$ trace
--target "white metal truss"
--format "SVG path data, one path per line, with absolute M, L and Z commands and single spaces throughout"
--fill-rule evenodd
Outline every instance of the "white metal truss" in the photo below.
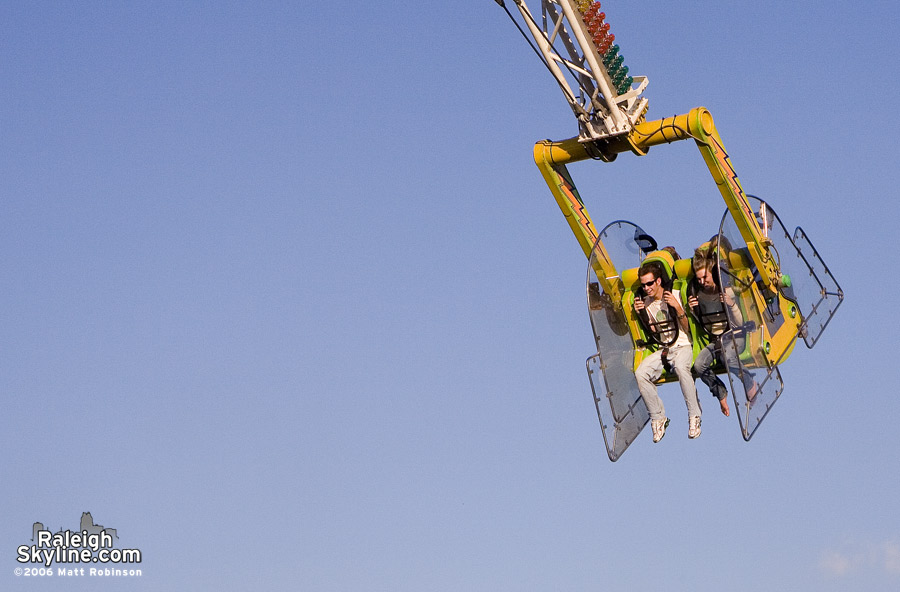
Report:
M 629 133 L 647 110 L 647 99 L 640 96 L 649 82 L 645 76 L 633 76 L 634 82 L 631 88 L 622 94 L 618 93 L 579 11 L 575 5 L 575 0 L 542 0 L 542 17 L 540 25 L 533 17 L 524 0 L 514 0 L 544 59 L 546 65 L 556 79 L 579 123 L 579 140 L 584 141 L 600 140 Z

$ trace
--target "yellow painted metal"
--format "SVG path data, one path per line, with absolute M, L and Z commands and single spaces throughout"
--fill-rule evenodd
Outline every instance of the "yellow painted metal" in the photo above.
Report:
M 567 221 L 587 257 L 590 257 L 591 250 L 597 238 L 597 231 L 565 166 L 559 162 L 567 162 L 575 154 L 578 161 L 587 158 L 583 145 L 575 141 L 555 143 L 548 141 L 543 141 L 536 144 L 534 150 L 535 160 Z
M 541 141 L 536 144 L 534 150 L 535 161 L 581 247 L 586 256 L 590 259 L 592 251 L 596 249 L 597 266 L 595 270 L 602 290 L 611 300 L 614 306 L 620 307 L 622 288 L 618 273 L 601 241 L 597 240 L 598 232 L 591 219 L 564 163 L 583 160 L 589 157 L 585 145 L 574 139 L 561 142 Z

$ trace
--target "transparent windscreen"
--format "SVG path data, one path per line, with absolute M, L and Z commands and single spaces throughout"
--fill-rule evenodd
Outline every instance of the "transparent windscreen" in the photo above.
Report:
M 798 305 L 803 323 L 800 334 L 808 348 L 812 348 L 815 344 L 842 301 L 843 295 L 840 287 L 801 228 L 797 227 L 793 234 L 789 232 L 770 206 L 766 204 L 758 218 L 765 226 L 782 274 L 782 286 L 780 290 L 784 296 Z
M 803 301 L 799 302 L 804 319 L 804 327 L 801 333 L 808 348 L 812 348 L 835 313 L 843 298 L 843 291 L 801 228 L 797 227 L 793 235 L 793 242 L 797 250 L 797 254 L 809 268 L 817 281 L 815 285 L 819 291 L 812 294 L 805 295 Z
M 615 364 L 615 360 L 604 359 L 599 353 L 587 359 L 587 367 L 599 420 L 602 428 L 604 440 L 610 460 L 616 461 L 636 438 L 649 420 L 649 413 L 637 390 L 637 386 L 632 373 L 629 380 L 625 373 L 630 373 L 630 368 Z
M 657 244 L 653 237 L 648 234 L 640 227 L 628 221 L 619 220 L 609 224 L 599 233 L 599 237 L 594 249 L 594 256 L 603 256 L 604 250 L 615 268 L 619 271 L 640 266 L 645 255 L 657 249 Z
M 778 306 L 778 297 L 768 297 L 760 290 L 758 270 L 749 255 L 746 245 L 729 213 L 725 212 L 718 237 L 718 256 L 720 287 L 723 300 L 727 303 L 736 302 L 741 318 L 732 320 L 732 329 L 721 336 L 721 358 L 724 363 L 744 439 L 749 440 L 782 392 L 783 386 L 777 366 L 770 365 L 765 354 L 766 338 L 764 327 L 772 328 L 783 321 Z M 751 205 L 759 206 L 759 200 L 751 200 Z
M 747 334 L 739 330 L 734 330 L 722 335 L 721 342 L 724 362 L 736 411 L 738 416 L 743 438 L 749 441 L 783 390 L 783 383 L 777 366 L 758 366 L 750 361 L 749 350 L 753 334 Z
M 639 392 L 633 371 L 634 357 L 634 344 L 623 312 L 602 289 L 596 270 L 603 269 L 597 258 L 606 258 L 617 270 L 638 267 L 646 251 L 656 249 L 655 241 L 640 228 L 628 222 L 618 221 L 606 227 L 600 234 L 600 238 L 592 253 L 587 274 L 589 312 L 598 353 L 587 360 L 587 369 L 608 455 L 615 462 L 634 440 L 649 420 L 649 414 Z

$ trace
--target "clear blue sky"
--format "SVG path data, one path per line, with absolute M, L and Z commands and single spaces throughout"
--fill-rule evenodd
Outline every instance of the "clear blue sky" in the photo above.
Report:
M 721 417 L 701 384 L 706 416 L 700 440 L 688 441 L 681 395 L 673 385 L 660 391 L 674 419 L 670 435 L 656 446 L 645 432 L 617 464 L 607 460 L 583 364 L 593 345 L 583 294 L 586 262 L 531 159 L 534 140 L 574 136 L 576 125 L 556 86 L 494 1 L 386 3 L 382 2 L 5 2 L 0 5 L 0 412 L 3 589 L 404 591 L 691 590 L 895 591 L 900 585 L 896 320 L 890 310 L 900 289 L 891 248 L 897 235 L 898 80 L 895 2 L 606 2 L 605 9 L 632 72 L 649 76 L 650 118 L 709 107 L 746 190 L 770 200 L 786 224 L 803 225 L 845 290 L 845 302 L 814 351 L 800 350 L 782 367 L 786 390 L 750 444 L 741 439 L 736 419 Z M 694 146 L 686 143 L 652 149 L 649 155 L 570 168 L 597 225 L 628 218 L 684 253 L 715 231 L 724 207 Z M 143 550 L 142 578 L 123 583 L 15 577 L 17 546 L 30 543 L 32 522 L 74 530 L 83 511 L 119 531 L 119 546 Z

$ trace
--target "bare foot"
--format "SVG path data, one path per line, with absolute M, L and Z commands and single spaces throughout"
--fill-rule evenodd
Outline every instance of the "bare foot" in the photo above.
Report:
M 747 398 L 749 402 L 749 408 L 753 408 L 757 400 L 756 398 L 759 391 L 759 385 L 754 381 L 752 386 L 747 392 Z
M 730 412 L 727 400 L 727 397 L 723 397 L 723 398 L 719 400 L 720 406 L 721 411 L 723 415 L 728 416 L 730 416 Z
M 747 392 L 747 397 L 748 401 L 753 401 L 758 393 L 758 384 L 754 381 L 751 387 Z

